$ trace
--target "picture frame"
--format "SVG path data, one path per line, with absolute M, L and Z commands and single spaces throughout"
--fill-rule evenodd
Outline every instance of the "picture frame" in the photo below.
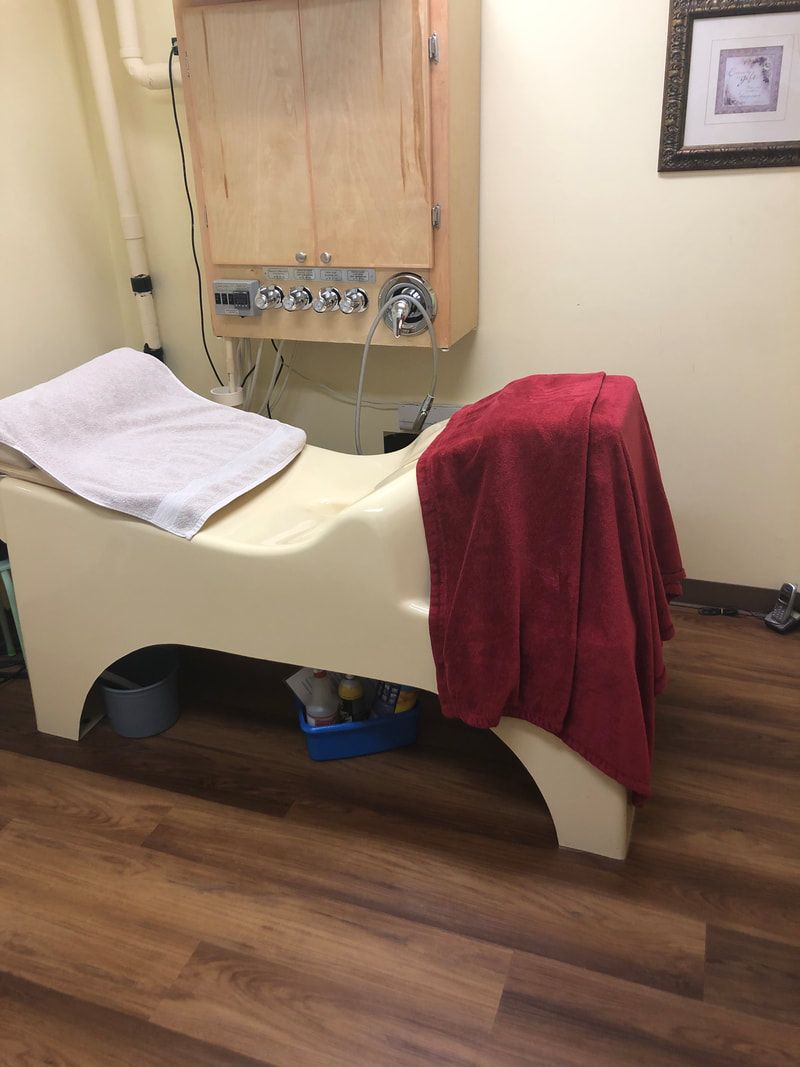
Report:
M 800 166 L 800 0 L 671 0 L 658 170 L 662 172 L 735 168 Z

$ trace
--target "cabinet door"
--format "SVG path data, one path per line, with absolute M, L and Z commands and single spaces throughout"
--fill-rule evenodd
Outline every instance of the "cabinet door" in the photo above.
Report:
M 429 32 L 428 0 L 299 0 L 302 34 L 302 48 L 317 241 L 316 253 L 331 252 L 334 264 L 351 266 L 424 268 L 432 265 L 430 73 L 427 44 Z
M 184 11 L 182 44 L 190 75 L 185 89 L 190 96 L 195 148 L 195 165 L 200 164 L 212 259 L 215 264 L 292 264 L 298 250 L 313 254 L 315 242 L 308 156 L 301 39 L 298 0 L 258 0 L 254 2 L 190 8 Z

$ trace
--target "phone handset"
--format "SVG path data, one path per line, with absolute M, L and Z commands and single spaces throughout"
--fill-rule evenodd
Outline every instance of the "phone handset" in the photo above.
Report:
M 784 583 L 779 591 L 776 604 L 764 620 L 767 626 L 779 633 L 785 634 L 800 626 L 800 595 L 797 584 Z

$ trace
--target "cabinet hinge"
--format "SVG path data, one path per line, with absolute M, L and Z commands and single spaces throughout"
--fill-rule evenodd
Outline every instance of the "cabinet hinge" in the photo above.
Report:
M 442 210 L 441 205 L 438 203 L 433 206 L 431 214 L 432 218 L 432 226 L 434 230 L 440 229 L 442 220 Z
M 428 42 L 429 61 L 432 63 L 440 63 L 440 48 L 438 34 L 435 32 L 430 35 Z

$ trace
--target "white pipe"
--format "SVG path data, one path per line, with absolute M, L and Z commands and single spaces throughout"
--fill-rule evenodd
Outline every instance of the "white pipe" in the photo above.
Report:
M 263 338 L 259 344 L 251 373 L 246 387 L 245 402 L 244 406 L 247 411 L 251 410 L 251 406 L 259 375 L 261 361 L 264 344 Z
M 169 87 L 168 63 L 164 62 L 148 64 L 144 62 L 139 38 L 135 0 L 115 0 L 115 11 L 120 47 L 120 56 L 129 74 L 141 85 L 152 90 L 162 90 Z M 180 66 L 177 62 L 173 66 L 173 81 L 180 84 Z
M 211 397 L 217 402 L 226 406 L 241 407 L 244 402 L 244 392 L 239 383 L 239 377 L 237 373 L 237 352 L 234 340 L 226 337 L 224 341 L 228 384 L 212 388 Z
M 225 337 L 224 343 L 226 366 L 228 381 L 228 385 L 231 392 L 236 391 L 239 387 L 237 371 L 237 361 L 236 348 L 234 339 Z
M 98 8 L 96 0 L 76 0 L 93 88 L 99 112 L 104 139 L 113 177 L 122 231 L 126 244 L 131 277 L 150 274 L 142 224 L 137 205 L 123 139 Z M 161 343 L 155 306 L 151 292 L 135 294 L 144 341 L 151 350 L 161 350 Z

